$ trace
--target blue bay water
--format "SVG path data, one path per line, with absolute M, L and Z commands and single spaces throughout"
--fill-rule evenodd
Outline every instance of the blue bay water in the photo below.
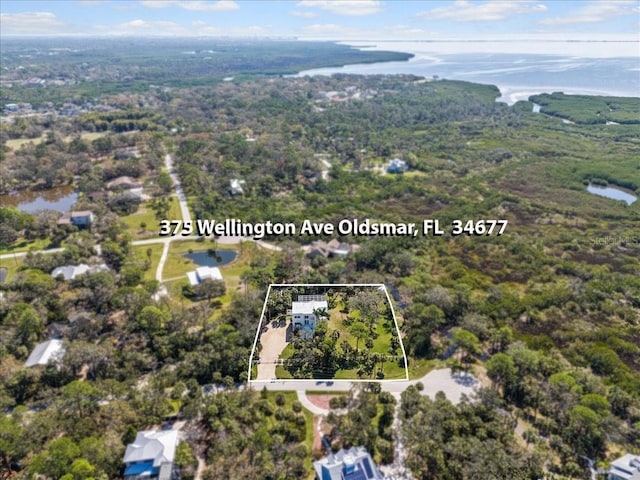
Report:
M 349 65 L 343 67 L 314 69 L 301 72 L 297 75 L 329 75 L 335 73 L 370 74 L 411 74 L 430 78 L 461 80 L 498 86 L 502 94 L 500 100 L 510 104 L 538 93 L 561 91 L 568 94 L 582 94 L 640 97 L 640 49 L 637 44 L 624 44 L 622 49 L 615 42 L 607 46 L 611 56 L 603 56 L 601 51 L 605 45 L 596 45 L 592 51 L 598 51 L 598 56 L 589 57 L 589 44 L 581 45 L 583 56 L 576 55 L 576 49 L 570 42 L 546 45 L 548 53 L 528 53 L 524 45 L 520 54 L 515 46 L 509 53 L 482 51 L 461 53 L 462 48 L 453 48 L 444 42 L 440 44 L 416 43 L 389 44 L 361 47 L 368 50 L 379 48 L 414 53 L 416 57 L 404 62 L 389 62 Z M 494 45 L 468 46 L 468 49 L 490 50 Z M 628 55 L 632 51 L 638 48 L 638 55 Z M 627 55 L 615 57 L 617 51 Z

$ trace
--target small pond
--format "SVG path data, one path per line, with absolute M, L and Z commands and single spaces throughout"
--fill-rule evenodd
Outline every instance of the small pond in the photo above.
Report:
M 629 206 L 637 200 L 636 196 L 621 189 L 609 186 L 605 187 L 591 184 L 587 186 L 587 189 L 590 193 L 612 199 L 625 201 Z
M 29 213 L 34 213 L 40 210 L 54 210 L 63 213 L 69 211 L 78 198 L 78 194 L 74 190 L 73 186 L 68 185 L 42 190 L 22 190 L 8 194 L 0 195 L 0 206 L 12 206 L 16 207 L 21 211 Z
M 231 263 L 237 256 L 237 252 L 234 250 L 210 250 L 208 251 L 201 251 L 183 254 L 183 257 L 190 259 L 198 266 L 208 266 L 210 267 L 221 266 Z

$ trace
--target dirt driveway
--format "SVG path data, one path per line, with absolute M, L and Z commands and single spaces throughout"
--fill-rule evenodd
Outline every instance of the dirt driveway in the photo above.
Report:
M 276 378 L 276 364 L 280 355 L 286 346 L 286 326 L 274 327 L 273 324 L 269 324 L 265 332 L 262 333 L 260 340 L 262 347 L 260 354 L 260 362 L 258 365 L 256 380 L 271 380 Z

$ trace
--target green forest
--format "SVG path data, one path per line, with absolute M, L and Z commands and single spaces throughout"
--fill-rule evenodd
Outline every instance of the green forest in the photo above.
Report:
M 541 95 L 511 106 L 497 102 L 497 87 L 450 80 L 425 81 L 411 75 L 283 78 L 244 76 L 231 81 L 179 83 L 173 63 L 165 80 L 176 85 L 168 90 L 131 86 L 89 91 L 87 84 L 51 90 L 51 101 L 75 91 L 111 109 L 57 118 L 23 115 L 1 129 L 0 192 L 72 185 L 79 195 L 74 210 L 91 209 L 96 219 L 89 229 L 59 224 L 56 212 L 25 213 L 4 204 L 0 210 L 0 261 L 6 273 L 0 292 L 0 479 L 121 479 L 124 449 L 140 431 L 180 419 L 187 433 L 176 458 L 185 479 L 194 477 L 200 459 L 205 465 L 201 478 L 313 478 L 311 462 L 324 454 L 314 442 L 314 418 L 293 393 L 259 390 L 248 387 L 249 356 L 270 284 L 385 284 L 390 291 L 413 381 L 438 367 L 473 373 L 483 384 L 475 396 L 455 404 L 420 383 L 405 390 L 397 400 L 373 381 L 334 397 L 327 421 L 332 449 L 363 444 L 379 464 L 393 463 L 397 434 L 405 438 L 406 464 L 418 479 L 589 479 L 583 456 L 601 466 L 624 453 L 640 450 L 640 206 L 589 194 L 587 184 L 607 185 L 640 195 L 640 132 L 637 99 Z M 347 255 L 306 256 L 301 247 L 330 236 L 264 237 L 271 250 L 249 241 L 223 248 L 216 237 L 172 242 L 161 282 L 155 274 L 164 245 L 138 242 L 156 238 L 160 219 L 180 220 L 177 204 L 170 199 L 174 174 L 180 179 L 193 219 L 238 218 L 245 222 L 329 222 L 335 224 L 344 219 L 420 223 L 430 217 L 447 226 L 454 220 L 508 219 L 504 235 L 338 237 L 338 241 L 359 246 Z M 353 312 L 341 337 L 333 338 L 331 330 L 301 343 L 287 365 L 299 377 L 326 365 L 335 372 L 346 353 L 367 349 L 367 337 L 386 336 L 395 353 L 393 333 L 359 318 L 364 308 L 337 297 L 334 308 Z M 185 253 L 233 248 L 238 258 L 220 269 L 226 286 L 204 282 L 195 293 L 184 274 L 195 266 L 182 258 Z M 59 335 L 67 352 L 47 366 L 23 367 L 34 346 Z M 66 280 L 50 276 L 54 268 L 82 263 L 108 265 L 108 269 Z M 108 183 L 123 176 L 139 181 L 148 197 L 136 198 Z M 375 380 L 381 358 L 372 355 L 362 362 L 362 378 Z M 223 75 L 253 73 L 250 60 L 239 56 Z M 407 162 L 404 174 L 386 172 L 393 157 Z M 278 73 L 302 68 L 283 60 L 272 67 Z M 145 57 L 146 75 L 153 75 L 157 58 Z M 242 194 L 229 191 L 233 179 L 244 179 Z M 11 102 L 20 91 L 3 89 L 2 102 Z M 351 61 L 353 52 L 334 46 L 343 55 L 337 62 Z M 167 153 L 173 157 L 173 172 L 164 166 Z M 388 323 L 387 306 L 377 312 Z M 274 318 L 287 307 L 273 306 Z M 540 113 L 532 112 L 532 102 L 542 105 Z M 156 297 L 162 285 L 169 294 Z

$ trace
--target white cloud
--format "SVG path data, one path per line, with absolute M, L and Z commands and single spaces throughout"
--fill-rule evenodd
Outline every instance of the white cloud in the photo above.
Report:
M 346 27 L 340 25 L 334 24 L 314 24 L 306 26 L 302 29 L 305 33 L 312 34 L 334 34 L 336 33 L 343 34 L 347 31 Z
M 289 14 L 296 17 L 308 19 L 314 18 L 318 15 L 314 12 L 304 11 L 290 11 Z
M 424 30 L 406 25 L 389 25 L 379 28 L 360 28 L 331 23 L 325 24 L 315 24 L 303 26 L 296 32 L 300 38 L 309 39 L 340 40 L 387 40 L 391 39 L 398 40 L 423 40 L 429 38 L 439 37 L 437 33 Z
M 603 1 L 602 0 L 592 2 L 564 17 L 556 17 L 544 19 L 538 23 L 548 25 L 559 25 L 602 22 L 612 18 L 628 15 L 636 15 L 640 14 L 640 8 L 636 1 Z
M 232 0 L 207 1 L 201 0 L 140 0 L 140 3 L 144 6 L 152 8 L 159 8 L 178 7 L 192 11 L 204 11 L 208 12 L 219 11 L 229 11 L 236 10 L 240 8 L 236 2 Z
M 379 13 L 382 11 L 380 1 L 376 0 L 303 0 L 297 3 L 297 7 L 318 8 L 335 14 L 349 16 L 364 16 Z
M 262 25 L 250 25 L 241 27 L 225 28 L 216 27 L 202 20 L 195 20 L 184 24 L 171 21 L 135 19 L 131 21 L 113 26 L 114 25 L 93 25 L 93 34 L 103 35 L 122 36 L 159 36 L 187 37 L 194 36 L 198 37 L 211 36 L 246 37 L 264 37 L 274 35 L 273 26 L 268 24 Z
M 534 2 L 521 1 L 490 0 L 483 3 L 472 3 L 467 0 L 457 0 L 450 6 L 440 7 L 424 12 L 419 12 L 416 16 L 437 19 L 446 19 L 461 22 L 486 21 L 495 21 L 502 20 L 515 15 L 530 13 L 543 12 L 547 11 L 547 7 L 542 4 L 538 4 Z
M 182 33 L 184 27 L 177 23 L 169 21 L 150 21 L 139 19 L 128 22 L 119 24 L 116 29 L 119 33 L 139 33 L 141 32 L 153 34 L 157 32 L 161 32 L 165 34 L 178 33 Z
M 4 13 L 0 14 L 0 31 L 5 35 L 18 34 L 30 34 L 41 35 L 63 33 L 68 33 L 69 26 L 60 20 L 52 12 L 23 12 L 21 13 Z

